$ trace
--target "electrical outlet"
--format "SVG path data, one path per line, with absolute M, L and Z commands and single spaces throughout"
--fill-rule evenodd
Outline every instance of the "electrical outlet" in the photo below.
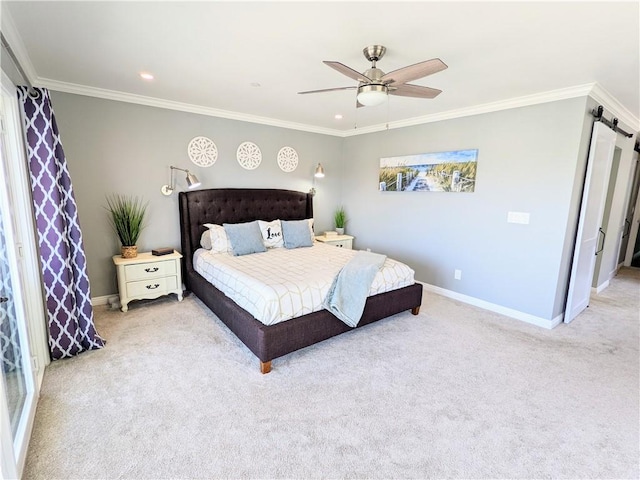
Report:
M 454 272 L 454 279 L 459 280 L 461 280 L 461 274 L 462 276 L 461 270 L 457 269 Z

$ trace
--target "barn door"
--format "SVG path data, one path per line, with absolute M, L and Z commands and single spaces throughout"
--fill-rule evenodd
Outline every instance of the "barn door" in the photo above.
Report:
M 595 122 L 593 130 L 591 140 L 584 187 L 580 211 L 578 227 L 564 318 L 564 323 L 569 323 L 589 305 L 591 289 L 596 259 L 596 253 L 604 241 L 604 234 L 601 228 L 607 190 L 616 139 L 616 132 L 601 122 Z

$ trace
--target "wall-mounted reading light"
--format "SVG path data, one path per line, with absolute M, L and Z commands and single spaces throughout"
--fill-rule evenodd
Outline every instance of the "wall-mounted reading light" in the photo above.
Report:
M 318 163 L 317 167 L 316 167 L 314 175 L 312 188 L 308 191 L 311 195 L 315 195 L 316 193 L 315 184 L 316 178 L 324 178 L 325 174 L 324 170 L 321 164 L 322 163 Z
M 168 196 L 172 194 L 175 188 L 174 183 L 174 170 L 178 170 L 186 172 L 186 180 L 188 189 L 193 189 L 198 187 L 202 184 L 195 175 L 189 172 L 189 170 L 180 168 L 178 167 L 170 166 L 171 171 L 170 184 L 161 187 L 161 191 L 164 195 Z

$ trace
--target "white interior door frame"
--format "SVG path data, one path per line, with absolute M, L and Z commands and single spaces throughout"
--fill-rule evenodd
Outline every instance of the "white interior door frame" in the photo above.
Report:
M 589 305 L 592 284 L 596 259 L 596 252 L 601 239 L 601 227 L 607 190 L 616 140 L 616 132 L 601 122 L 596 122 L 593 129 L 587 163 L 587 167 L 580 210 L 575 246 L 564 317 L 564 322 L 569 323 Z
M 633 216 L 631 222 L 629 233 L 629 239 L 627 244 L 627 248 L 623 265 L 628 267 L 631 266 L 637 236 L 640 229 L 640 194 L 637 194 L 636 201 L 633 211 Z M 636 152 L 634 157 L 635 161 L 640 162 L 639 154 Z M 636 168 L 640 168 L 640 163 L 638 163 Z
M 7 444 L 5 432 L 6 406 L 0 400 L 0 420 L 3 426 L 0 445 L 3 475 L 7 474 L 7 478 L 21 477 L 35 416 L 36 406 L 45 366 L 50 362 L 42 286 L 29 182 L 29 175 L 25 154 L 24 139 L 15 86 L 3 71 L 1 79 L 0 124 L 0 176 L 6 186 L 0 192 L 0 205 L 3 212 L 11 212 L 4 221 L 8 223 L 7 250 L 9 255 L 19 336 L 21 340 L 22 365 L 27 375 L 26 388 L 27 394 L 18 428 L 12 443 Z M 11 429 L 9 429 L 9 440 L 11 440 Z
M 39 259 L 30 185 L 30 180 L 20 113 L 15 86 L 3 71 L 2 76 L 3 115 L 5 150 L 8 161 L 5 167 L 5 172 L 9 179 L 7 193 L 11 202 L 14 220 L 14 229 L 17 245 L 19 268 L 19 277 L 23 290 L 30 293 L 24 301 L 31 352 L 35 358 L 34 367 L 39 387 L 42 383 L 45 368 L 50 362 L 48 339 L 47 322 Z

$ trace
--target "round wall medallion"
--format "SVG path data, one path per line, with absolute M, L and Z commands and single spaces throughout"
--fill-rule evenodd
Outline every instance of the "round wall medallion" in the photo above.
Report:
M 256 169 L 260 164 L 262 159 L 262 155 L 260 150 L 258 146 L 251 142 L 244 142 L 237 148 L 237 159 L 241 166 L 246 169 L 251 170 Z
M 293 171 L 297 168 L 298 164 L 298 155 L 295 149 L 291 147 L 285 146 L 278 152 L 277 161 L 279 166 L 281 170 L 288 173 Z
M 203 136 L 199 136 L 194 138 L 189 142 L 188 149 L 188 155 L 191 161 L 195 164 L 202 167 L 208 167 L 212 165 L 216 162 L 218 155 L 218 151 L 214 142 L 208 138 Z

